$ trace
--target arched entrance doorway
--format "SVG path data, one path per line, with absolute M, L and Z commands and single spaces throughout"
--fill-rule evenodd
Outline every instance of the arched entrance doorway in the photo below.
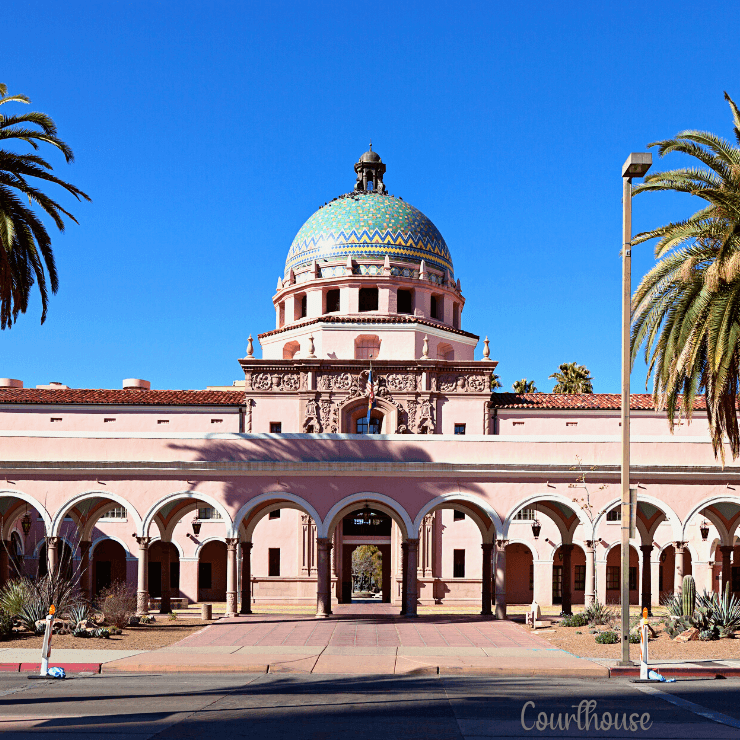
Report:
M 391 547 L 392 519 L 388 514 L 373 507 L 368 503 L 362 508 L 354 511 L 343 517 L 341 524 L 341 535 L 338 539 L 339 557 L 341 561 L 339 603 L 348 603 L 352 601 L 353 587 L 357 586 L 358 567 L 353 567 L 353 554 L 357 548 L 371 546 L 379 550 L 381 561 L 381 601 L 389 604 L 391 600 Z
M 534 559 L 531 549 L 523 543 L 513 543 L 506 546 L 506 570 L 507 604 L 531 604 L 534 599 Z
M 204 544 L 199 553 L 198 564 L 198 602 L 226 602 L 226 595 L 227 547 L 223 541 L 213 540 Z
M 160 613 L 168 614 L 171 610 L 171 598 L 179 596 L 180 568 L 179 552 L 173 543 L 160 540 L 150 544 L 148 558 L 148 579 L 150 602 L 154 600 L 153 609 L 158 605 Z
M 103 591 L 115 583 L 126 582 L 126 553 L 122 545 L 115 540 L 105 539 L 95 545 L 92 558 L 92 583 L 93 593 L 96 597 Z

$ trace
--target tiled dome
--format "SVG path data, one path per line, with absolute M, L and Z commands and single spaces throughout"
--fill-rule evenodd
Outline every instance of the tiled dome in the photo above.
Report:
M 399 198 L 382 193 L 358 191 L 342 196 L 322 207 L 307 220 L 294 239 L 286 261 L 285 274 L 311 262 L 348 256 L 382 258 L 387 254 L 392 259 L 403 259 L 415 262 L 425 261 L 428 265 L 453 274 L 452 260 L 447 245 L 435 225 L 420 211 Z

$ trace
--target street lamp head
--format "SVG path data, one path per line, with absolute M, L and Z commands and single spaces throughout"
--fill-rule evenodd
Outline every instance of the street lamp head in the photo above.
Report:
M 630 154 L 624 164 L 622 170 L 622 178 L 628 178 L 643 177 L 648 171 L 652 164 L 652 157 L 651 153 L 645 153 L 639 152 Z

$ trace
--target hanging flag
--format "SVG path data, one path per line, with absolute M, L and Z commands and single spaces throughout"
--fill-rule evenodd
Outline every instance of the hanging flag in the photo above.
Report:
M 370 364 L 370 369 L 368 379 L 368 400 L 367 423 L 367 434 L 371 433 L 370 425 L 372 409 L 375 407 L 375 396 L 373 379 L 372 374 L 372 367 Z

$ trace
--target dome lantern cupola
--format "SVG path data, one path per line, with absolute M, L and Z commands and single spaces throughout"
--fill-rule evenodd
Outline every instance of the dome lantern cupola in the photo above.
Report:
M 369 150 L 362 155 L 360 159 L 354 166 L 354 170 L 357 175 L 354 191 L 374 191 L 380 193 L 385 193 L 386 189 L 382 179 L 386 170 L 386 166 L 382 161 L 379 155 L 372 150 L 372 143 L 370 142 Z

